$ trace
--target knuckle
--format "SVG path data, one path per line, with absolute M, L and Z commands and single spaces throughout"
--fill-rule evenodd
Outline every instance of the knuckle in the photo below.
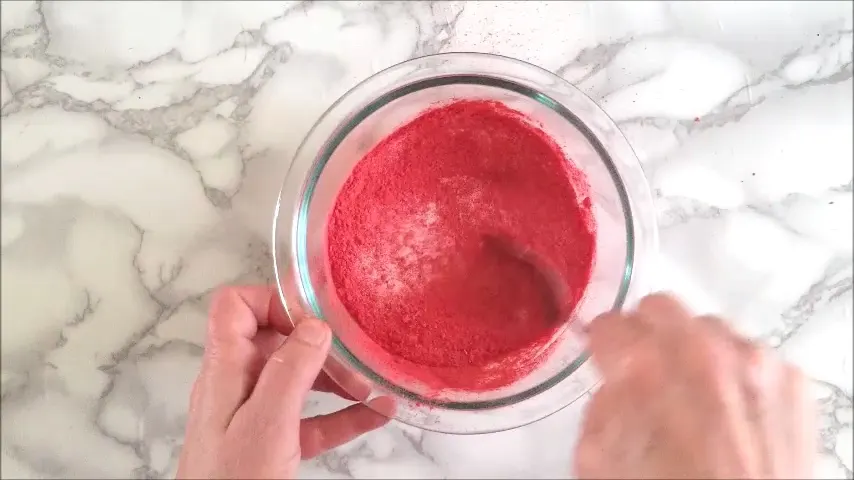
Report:
M 588 336 L 592 338 L 598 338 L 601 331 L 611 328 L 624 316 L 619 312 L 615 311 L 611 311 L 599 315 L 592 320 L 587 327 Z
M 708 327 L 714 332 L 727 339 L 738 337 L 731 328 L 727 321 L 716 315 L 705 314 L 697 317 L 697 322 Z
M 234 301 L 236 294 L 231 287 L 220 287 L 213 293 L 209 303 L 207 328 L 209 336 L 215 336 L 221 329 L 217 320 L 218 317 L 222 317 L 223 314 Z
M 621 317 L 623 315 L 618 311 L 612 310 L 600 314 L 593 319 L 590 323 L 590 327 L 597 325 L 608 322 L 613 321 Z
M 314 343 L 303 338 L 295 335 L 290 335 L 288 341 L 292 343 L 294 348 L 310 352 L 318 351 L 322 350 L 322 344 L 318 343 Z
M 734 333 L 726 321 L 720 317 L 713 315 L 703 315 L 696 318 L 697 322 L 704 334 L 694 336 L 702 347 L 706 350 L 708 355 L 712 355 L 711 361 L 720 356 L 720 358 L 731 358 L 735 354 L 742 354 L 745 350 L 747 343 L 744 339 Z
M 298 359 L 304 355 L 304 353 L 298 351 L 303 347 L 300 345 L 296 345 L 292 338 L 288 338 L 284 344 L 277 349 L 269 356 L 268 363 L 275 365 L 288 365 L 294 363 L 294 360 Z
M 270 355 L 268 362 L 274 364 L 287 364 L 287 356 L 280 352 L 281 351 L 277 351 Z
M 639 303 L 637 309 L 639 311 L 656 311 L 672 309 L 681 307 L 681 305 L 672 294 L 665 292 L 657 292 L 644 297 Z
M 232 302 L 236 294 L 233 288 L 229 286 L 224 286 L 216 289 L 212 295 L 210 305 L 212 311 L 216 311 L 218 307 L 222 306 L 231 302 Z
M 295 335 L 291 335 L 286 339 L 284 343 L 269 356 L 269 363 L 288 365 L 289 367 L 298 367 L 303 365 L 312 363 L 317 359 L 325 356 L 322 346 L 314 344 Z
M 736 354 L 727 343 L 717 336 L 708 335 L 696 338 L 696 342 L 689 347 L 687 355 L 684 359 L 684 367 L 688 369 L 688 374 L 707 384 L 715 393 L 728 388 L 733 376 L 732 364 L 737 361 Z
M 720 316 L 712 314 L 705 314 L 697 317 L 699 320 L 711 323 L 719 327 L 724 327 L 729 328 L 725 320 L 723 320 Z
M 215 341 L 209 341 L 205 346 L 203 354 L 203 367 L 210 369 L 216 369 L 222 367 L 225 362 L 227 365 L 227 356 L 225 351 L 224 353 L 224 346 L 220 344 L 221 342 Z

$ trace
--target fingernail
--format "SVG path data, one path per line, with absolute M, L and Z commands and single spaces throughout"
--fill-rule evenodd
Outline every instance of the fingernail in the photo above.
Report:
M 325 342 L 329 334 L 329 330 L 325 323 L 320 320 L 312 318 L 305 318 L 297 324 L 292 335 L 304 343 L 314 346 L 320 346 Z

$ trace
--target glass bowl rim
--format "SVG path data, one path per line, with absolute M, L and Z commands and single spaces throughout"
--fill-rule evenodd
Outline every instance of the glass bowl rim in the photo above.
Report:
M 412 93 L 434 87 L 455 84 L 482 85 L 515 92 L 543 105 L 556 113 L 578 130 L 590 144 L 607 170 L 619 197 L 625 223 L 626 239 L 626 257 L 624 262 L 622 279 L 611 308 L 616 311 L 621 308 L 627 296 L 633 275 L 635 256 L 635 234 L 634 221 L 628 191 L 610 154 L 588 126 L 568 108 L 548 95 L 520 82 L 483 73 L 432 75 L 394 87 L 363 105 L 356 112 L 347 112 L 345 117 L 334 129 L 315 156 L 301 185 L 302 190 L 297 197 L 297 204 L 291 207 L 296 220 L 291 227 L 290 261 L 295 271 L 300 300 L 316 317 L 326 321 L 317 299 L 309 273 L 307 238 L 308 213 L 314 191 L 321 174 L 338 146 L 361 122 L 391 102 Z M 293 168 L 307 141 L 326 117 L 346 99 L 378 77 L 387 76 L 411 64 L 434 60 L 451 60 L 472 57 L 515 64 L 545 74 L 558 82 L 559 88 L 569 89 L 593 105 L 597 113 L 605 116 L 612 124 L 617 125 L 592 99 L 564 79 L 545 69 L 525 61 L 500 55 L 474 52 L 451 52 L 415 57 L 388 67 L 368 77 L 351 88 L 330 105 L 314 123 L 293 155 L 294 160 L 287 173 L 275 207 L 272 237 L 272 250 L 275 276 L 280 299 L 287 308 L 287 298 L 279 272 L 280 267 L 277 252 L 278 220 L 282 210 L 282 198 L 288 178 L 294 174 Z M 447 409 L 468 411 L 491 409 L 516 404 L 533 397 L 551 388 L 567 378 L 589 359 L 589 353 L 585 349 L 568 365 L 546 380 L 523 391 L 492 400 L 450 401 L 429 399 L 389 381 L 369 367 L 350 351 L 333 331 L 331 348 L 335 356 L 383 389 L 422 405 Z

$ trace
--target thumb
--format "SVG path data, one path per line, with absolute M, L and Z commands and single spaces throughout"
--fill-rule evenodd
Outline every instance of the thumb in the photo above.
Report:
M 312 318 L 305 318 L 299 322 L 283 344 L 268 359 L 262 370 L 257 383 L 247 403 L 252 411 L 261 413 L 270 427 L 277 431 L 299 422 L 302 408 L 307 396 L 327 357 L 331 336 L 329 328 L 323 321 Z

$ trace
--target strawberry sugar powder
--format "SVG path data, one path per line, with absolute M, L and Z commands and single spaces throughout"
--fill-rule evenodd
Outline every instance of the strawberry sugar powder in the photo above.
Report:
M 580 300 L 589 282 L 595 247 L 595 231 L 585 176 L 566 159 L 558 145 L 522 114 L 496 101 L 457 101 L 428 110 L 395 131 L 373 148 L 356 166 L 339 193 L 327 224 L 328 263 L 338 298 L 374 345 L 368 348 L 381 349 L 400 378 L 391 381 L 415 380 L 436 390 L 452 389 L 480 391 L 504 387 L 527 374 L 542 360 L 544 346 L 564 324 L 556 313 L 570 311 Z M 506 238 L 532 252 L 560 282 L 562 297 L 556 302 L 554 290 L 538 268 L 490 242 L 490 238 Z

